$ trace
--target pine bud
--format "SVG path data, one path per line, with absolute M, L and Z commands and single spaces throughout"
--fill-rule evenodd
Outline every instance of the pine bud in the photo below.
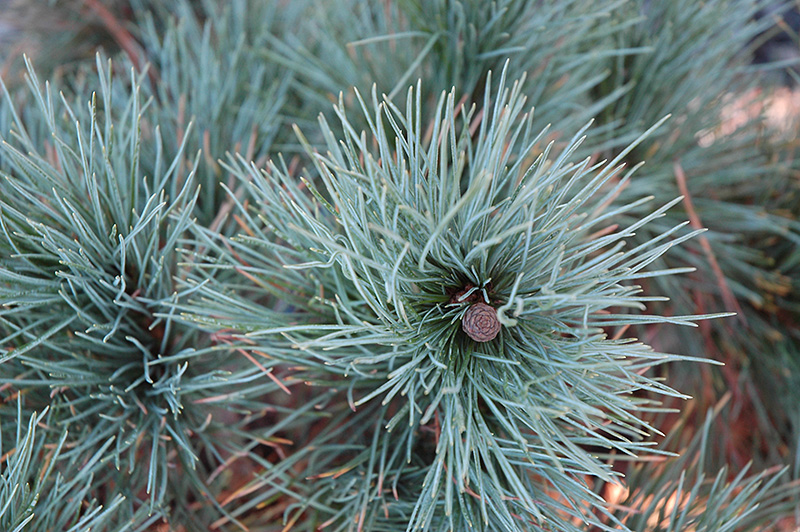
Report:
M 464 315 L 462 322 L 462 328 L 464 332 L 477 342 L 486 342 L 490 341 L 496 337 L 500 330 L 501 326 L 497 316 L 497 312 L 495 308 L 485 303 L 480 302 L 470 306 Z

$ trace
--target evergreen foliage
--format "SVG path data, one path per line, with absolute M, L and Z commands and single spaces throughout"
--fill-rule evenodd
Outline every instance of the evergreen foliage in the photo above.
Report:
M 39 35 L 40 48 L 53 51 L 15 71 L 16 57 L 7 58 L 0 117 L 0 529 L 16 531 L 241 530 L 261 531 L 534 530 L 563 531 L 791 530 L 796 526 L 800 468 L 798 293 L 798 183 L 793 145 L 753 109 L 766 104 L 785 61 L 753 66 L 749 58 L 774 19 L 757 16 L 772 4 L 765 0 L 437 1 L 347 2 L 90 0 L 40 1 L 31 7 L 64 14 L 65 28 Z M 748 116 L 731 127 L 731 108 Z M 108 49 L 88 60 L 98 41 Z
M 96 453 L 103 454 L 97 470 L 86 472 L 95 489 L 105 489 L 109 502 L 118 494 L 127 499 L 115 520 L 119 523 L 151 521 L 172 505 L 178 514 L 189 513 L 188 492 L 201 500 L 213 500 L 199 465 L 202 456 L 209 466 L 223 461 L 256 434 L 239 439 L 221 411 L 212 416 L 208 408 L 224 397 L 222 411 L 270 407 L 249 401 L 250 393 L 259 398 L 277 386 L 270 380 L 261 381 L 264 366 L 227 364 L 236 355 L 211 343 L 208 337 L 182 325 L 168 309 L 180 296 L 174 281 L 181 275 L 176 244 L 189 226 L 198 191 L 192 180 L 197 160 L 186 164 L 182 148 L 168 158 L 164 153 L 159 128 L 154 127 L 135 83 L 124 102 L 115 104 L 110 71 L 98 63 L 100 94 L 80 107 L 54 101 L 48 86 L 41 90 L 31 70 L 32 93 L 52 143 L 38 145 L 30 136 L 23 120 L 15 115 L 15 140 L 1 145 L 9 171 L 2 185 L 2 280 L 4 347 L 2 384 L 24 388 L 31 403 L 49 405 L 56 424 L 70 430 L 70 445 L 61 458 L 80 463 Z M 139 163 L 144 151 L 151 160 L 146 174 Z
M 581 501 L 592 500 L 580 478 L 589 474 L 613 481 L 613 475 L 585 447 L 634 455 L 647 450 L 640 439 L 651 430 L 630 412 L 654 407 L 650 400 L 636 397 L 635 391 L 675 394 L 637 371 L 672 359 L 627 339 L 608 339 L 604 331 L 639 323 L 692 323 L 693 317 L 664 317 L 614 312 L 623 308 L 642 309 L 654 297 L 641 295 L 635 279 L 680 271 L 643 271 L 655 259 L 694 233 L 671 239 L 680 225 L 640 246 L 621 252 L 626 237 L 670 208 L 668 203 L 629 227 L 596 239 L 585 238 L 634 204 L 604 209 L 631 172 L 606 191 L 598 192 L 622 170 L 617 159 L 606 164 L 570 160 L 579 139 L 552 156 L 550 146 L 536 148 L 544 133 L 534 134 L 521 113 L 520 83 L 507 90 L 501 81 L 498 95 L 486 94 L 483 119 L 478 125 L 464 107 L 456 120 L 455 94 L 442 95 L 433 123 L 420 124 L 419 89 L 409 92 L 405 113 L 373 96 L 372 109 L 361 101 L 371 126 L 371 136 L 354 131 L 343 109 L 338 108 L 346 138 L 339 144 L 323 119 L 323 136 L 329 139 L 327 155 L 314 157 L 324 191 L 272 164 L 263 175 L 245 161 L 231 161 L 230 170 L 246 187 L 255 212 L 240 211 L 245 237 L 219 244 L 208 234 L 208 248 L 216 247 L 226 262 L 211 261 L 208 269 L 233 268 L 256 284 L 242 301 L 227 282 L 216 289 L 205 272 L 195 280 L 201 302 L 190 310 L 208 317 L 201 323 L 244 332 L 252 347 L 286 362 L 310 367 L 299 378 L 313 383 L 322 371 L 340 376 L 355 409 L 374 398 L 391 405 L 393 397 L 405 397 L 385 423 L 392 432 L 406 424 L 406 452 L 397 457 L 409 459 L 418 438 L 415 428 L 438 419 L 435 457 L 421 457 L 426 477 L 412 512 L 412 529 L 450 530 L 499 523 L 508 531 L 532 522 L 562 522 L 560 496 L 548 503 L 531 495 L 553 486 L 580 517 Z M 495 308 L 502 330 L 497 339 L 479 344 L 466 336 L 460 326 L 475 298 Z M 277 312 L 271 297 L 261 309 L 253 293 L 259 286 L 273 297 L 278 296 L 290 311 Z M 432 524 L 439 498 L 451 519 Z M 454 492 L 476 491 L 480 503 L 458 499 Z M 503 444 L 496 449 L 490 442 L 502 434 Z M 380 447 L 369 450 L 373 456 L 389 453 Z M 517 501 L 504 509 L 497 499 Z M 452 474 L 455 488 L 445 479 Z

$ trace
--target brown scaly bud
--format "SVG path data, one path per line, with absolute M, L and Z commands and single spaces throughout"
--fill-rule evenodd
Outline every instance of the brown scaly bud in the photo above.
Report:
M 495 308 L 483 302 L 479 302 L 470 306 L 463 316 L 462 323 L 462 329 L 471 338 L 477 342 L 487 342 L 495 338 L 500 331 L 501 325 Z

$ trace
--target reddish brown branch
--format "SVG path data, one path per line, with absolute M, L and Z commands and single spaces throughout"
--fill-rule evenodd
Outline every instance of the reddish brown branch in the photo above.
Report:
M 721 292 L 723 300 L 728 310 L 732 310 L 736 312 L 738 317 L 745 326 L 747 322 L 740 305 L 729 286 L 722 270 L 718 262 L 707 237 L 701 234 L 699 237 L 701 247 L 709 263 L 716 278 L 718 286 Z M 676 161 L 673 166 L 676 179 L 680 192 L 683 196 L 683 200 L 688 217 L 692 228 L 697 229 L 702 229 L 703 225 L 693 205 L 692 199 L 688 189 L 686 175 L 679 162 Z
M 85 4 L 87 8 L 97 15 L 115 40 L 131 60 L 137 71 L 141 71 L 142 66 L 140 60 L 139 47 L 135 39 L 130 33 L 120 22 L 109 9 L 98 0 L 85 0 Z

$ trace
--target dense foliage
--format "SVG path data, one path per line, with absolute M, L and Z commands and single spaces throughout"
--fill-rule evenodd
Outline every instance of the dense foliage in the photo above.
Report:
M 0 391 L 0 529 L 13 531 L 244 530 L 256 531 L 539 530 L 565 531 L 790 530 L 797 526 L 800 346 L 798 182 L 793 139 L 766 119 L 790 61 L 753 65 L 753 52 L 788 7 L 763 0 L 435 1 L 347 2 L 91 0 L 40 1 L 9 10 L 25 33 L 4 63 L 0 125 Z M 62 15 L 57 31 L 37 32 L 36 12 Z M 22 63 L 16 53 L 28 44 L 33 55 Z

